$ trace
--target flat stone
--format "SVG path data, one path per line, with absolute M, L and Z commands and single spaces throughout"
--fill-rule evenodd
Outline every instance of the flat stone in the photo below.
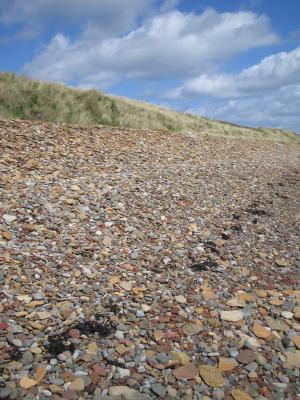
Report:
M 119 283 L 119 285 L 122 289 L 126 291 L 130 291 L 132 290 L 132 286 L 131 282 L 127 281 L 123 281 Z
M 76 391 L 74 392 L 79 392 L 83 391 L 85 386 L 83 378 L 77 377 L 79 378 L 75 378 L 71 383 L 69 387 L 69 390 Z
M 158 396 L 158 397 L 163 398 L 165 397 L 167 393 L 167 389 L 161 384 L 160 383 L 156 383 L 151 385 L 151 391 Z
M 238 310 L 234 310 L 230 311 L 221 311 L 220 316 L 222 320 L 232 322 L 236 322 L 243 319 L 244 316 L 242 312 Z
M 254 295 L 250 293 L 246 292 L 241 292 L 237 294 L 237 297 L 241 300 L 248 302 L 254 302 L 256 299 Z
M 150 306 L 146 304 L 142 304 L 141 307 L 144 312 L 148 312 L 152 309 L 151 308 Z
M 46 311 L 39 311 L 41 312 L 37 312 L 38 318 L 41 320 L 47 319 L 53 315 L 50 312 Z
M 123 368 L 118 367 L 117 370 L 118 374 L 119 372 L 120 379 L 123 379 L 127 377 L 130 377 L 131 373 L 129 369 Z
M 16 220 L 17 218 L 16 216 L 8 214 L 3 214 L 2 218 L 3 218 L 5 222 L 9 224 Z
M 220 357 L 219 362 L 218 368 L 223 372 L 231 371 L 232 370 L 238 366 L 238 364 L 236 360 L 232 358 L 230 358 Z
M 256 360 L 256 353 L 253 351 L 249 349 L 245 349 L 247 350 L 241 350 L 238 355 L 237 358 L 238 361 L 243 364 L 248 364 Z
M 285 332 L 289 330 L 289 326 L 283 321 L 279 319 L 276 319 L 276 320 L 268 316 L 266 316 L 264 317 L 268 326 L 273 330 L 283 331 Z
M 180 295 L 176 296 L 175 295 L 175 300 L 179 303 L 183 304 L 187 302 L 186 298 L 184 296 Z
M 288 368 L 292 368 L 297 367 L 295 368 L 300 368 L 300 351 L 298 350 L 297 350 L 293 352 L 287 352 L 284 354 L 286 358 L 285 364 Z
M 76 339 L 78 339 L 80 336 L 81 335 L 79 330 L 77 329 L 70 329 L 68 333 L 69 335 L 69 337 Z
M 11 232 L 7 231 L 2 231 L 1 233 L 2 237 L 6 240 L 11 240 L 13 236 Z
M 103 245 L 106 247 L 111 247 L 112 245 L 112 238 L 108 236 L 104 236 L 103 239 Z
M 281 314 L 282 317 L 286 319 L 292 319 L 294 315 L 292 312 L 288 311 L 282 311 Z
M 191 336 L 197 334 L 203 330 L 203 328 L 202 324 L 189 323 L 185 325 L 184 324 L 183 330 L 184 334 Z
M 159 330 L 157 330 L 153 332 L 153 336 L 156 341 L 158 341 L 162 339 L 164 335 L 163 331 Z
M 199 376 L 199 370 L 195 365 L 191 364 L 187 364 L 177 368 L 173 371 L 173 375 L 177 378 L 175 379 L 193 379 L 198 376 Z
M 122 397 L 126 400 L 133 400 L 138 398 L 139 392 L 127 386 L 112 386 L 108 388 L 108 392 L 110 396 L 124 396 Z
M 186 353 L 178 351 L 171 351 L 170 354 L 171 359 L 179 361 L 182 365 L 186 365 L 190 364 L 190 357 Z
M 34 378 L 39 382 L 42 382 L 45 376 L 46 376 L 47 370 L 44 365 L 39 365 L 41 366 L 38 366 L 35 372 Z
M 107 375 L 108 371 L 103 367 L 101 365 L 95 364 L 93 367 L 94 372 L 98 375 L 102 377 L 105 377 Z
M 25 351 L 22 356 L 22 357 L 21 361 L 24 366 L 32 363 L 34 359 L 33 356 L 33 354 L 29 351 Z
M 275 258 L 275 264 L 279 267 L 288 267 L 290 265 L 288 261 L 286 259 L 280 258 Z
M 297 349 L 300 349 L 300 336 L 295 336 L 291 338 L 293 339 L 292 340 L 295 345 Z
M 231 299 L 226 302 L 226 306 L 227 305 L 231 307 L 237 307 L 242 308 L 246 307 L 246 302 L 243 300 L 239 299 L 235 297 L 236 298 Z
M 219 369 L 213 366 L 207 365 L 200 365 L 199 369 L 200 375 L 206 384 L 211 387 L 215 387 L 224 386 L 225 381 Z
M 92 342 L 87 345 L 87 348 L 86 353 L 89 354 L 96 355 L 98 351 L 98 344 L 96 342 Z
M 20 382 L 19 383 L 22 388 L 27 390 L 37 385 L 38 383 L 39 382 L 35 380 L 26 376 L 23 376 L 20 380 Z
M 268 339 L 271 335 L 271 330 L 269 330 L 263 326 L 260 323 L 256 322 L 255 321 L 252 327 L 252 332 L 259 338 Z
M 124 353 L 128 352 L 128 348 L 123 344 L 118 344 L 115 348 L 116 351 L 121 355 L 126 354 Z
M 252 398 L 249 394 L 242 390 L 238 389 L 235 389 L 231 391 L 231 396 L 232 396 L 234 400 L 252 400 Z

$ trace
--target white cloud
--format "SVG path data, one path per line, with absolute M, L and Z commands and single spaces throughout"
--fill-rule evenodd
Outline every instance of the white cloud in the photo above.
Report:
M 203 74 L 196 78 L 188 81 L 181 87 L 174 91 L 174 97 L 194 95 L 208 95 L 220 98 L 231 98 L 243 96 L 251 96 L 272 91 L 277 90 L 289 85 L 300 84 L 300 47 L 288 52 L 282 52 L 267 57 L 257 64 L 243 70 L 238 74 L 217 74 L 215 75 Z
M 73 79 L 90 80 L 100 72 L 104 74 L 114 74 L 115 80 L 125 78 L 159 79 L 166 78 L 185 78 L 191 76 L 195 76 L 216 63 L 224 60 L 237 53 L 253 48 L 277 43 L 279 39 L 273 32 L 267 17 L 250 12 L 222 13 L 209 9 L 199 15 L 192 13 L 185 13 L 173 11 L 151 17 L 140 27 L 131 31 L 125 36 L 106 39 L 100 38 L 96 35 L 87 37 L 84 31 L 79 40 L 73 42 L 62 34 L 56 35 L 42 53 L 25 66 L 24 71 L 28 75 L 44 79 L 51 79 L 67 82 Z M 93 85 L 98 86 L 96 80 Z
M 95 35 L 105 37 L 114 34 L 125 32 L 136 27 L 136 22 L 137 18 L 147 15 L 153 10 L 156 0 L 126 0 L 126 6 L 124 6 L 124 0 L 8 0 L 0 0 L 0 22 L 8 26 L 18 23 L 22 23 L 26 26 L 43 29 L 43 25 L 49 23 L 76 24 L 82 24 L 86 26 L 85 31 L 87 37 Z
M 287 129 L 299 132 L 300 122 L 300 116 L 299 112 L 300 106 L 300 84 L 283 87 L 276 91 L 253 97 L 218 101 L 216 100 L 198 109 L 192 108 L 186 111 L 198 114 L 208 116 L 212 118 L 234 122 L 242 125 L 275 127 Z

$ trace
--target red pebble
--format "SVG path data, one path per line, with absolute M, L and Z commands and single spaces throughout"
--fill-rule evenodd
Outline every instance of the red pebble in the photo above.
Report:
M 0 330 L 4 330 L 8 329 L 8 324 L 4 322 L 0 322 Z
M 107 370 L 103 367 L 97 364 L 96 363 L 93 367 L 94 372 L 98 375 L 102 377 L 105 377 L 107 374 Z

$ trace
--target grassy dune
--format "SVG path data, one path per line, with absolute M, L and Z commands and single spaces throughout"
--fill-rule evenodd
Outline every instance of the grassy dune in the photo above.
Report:
M 86 90 L 72 89 L 60 84 L 31 80 L 24 77 L 9 73 L 0 73 L 0 118 L 9 118 L 81 124 L 96 124 L 134 128 L 144 128 L 156 130 L 166 130 L 180 132 L 188 132 L 221 136 L 259 138 L 300 143 L 300 135 L 279 129 L 265 128 L 251 128 L 205 118 L 190 114 L 177 112 L 146 103 L 130 100 L 125 98 L 107 95 L 95 90 Z

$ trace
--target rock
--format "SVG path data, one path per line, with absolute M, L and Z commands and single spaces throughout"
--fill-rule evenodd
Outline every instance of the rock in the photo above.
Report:
M 142 304 L 141 306 L 143 311 L 146 312 L 150 311 L 151 309 L 151 307 L 150 306 L 146 304 Z
M 239 389 L 235 389 L 231 391 L 231 394 L 234 400 L 252 400 L 252 397 L 248 395 L 245 391 Z
M 41 312 L 37 312 L 38 317 L 40 320 L 49 319 L 47 318 L 51 317 L 51 313 L 50 313 L 47 311 L 39 311 Z
M 32 363 L 34 359 L 32 353 L 28 351 L 25 351 L 22 356 L 21 362 L 24 366 Z
M 164 335 L 164 333 L 162 331 L 158 330 L 156 331 L 154 331 L 153 334 L 155 340 L 158 341 L 162 339 Z
M 256 356 L 255 352 L 249 349 L 245 349 L 247 350 L 241 350 L 238 355 L 237 358 L 238 361 L 243 364 L 248 364 L 256 360 Z
M 241 292 L 237 294 L 237 296 L 240 300 L 248 302 L 254 302 L 256 299 L 254 295 L 250 293 L 246 292 Z
M 86 353 L 89 354 L 96 355 L 98 351 L 98 346 L 96 342 L 92 342 L 87 345 L 87 348 Z
M 1 234 L 4 239 L 9 241 L 10 240 L 11 240 L 13 236 L 11 232 L 7 231 L 2 231 Z
M 219 365 L 218 368 L 223 372 L 231 371 L 232 370 L 238 366 L 238 364 L 236 360 L 232 358 L 230 358 L 220 357 L 219 361 Z
M 145 314 L 143 310 L 138 310 L 136 313 L 136 317 L 139 318 L 141 318 L 145 317 Z
M 107 236 L 104 236 L 103 239 L 103 245 L 106 247 L 111 247 L 112 245 L 112 241 L 111 237 Z
M 300 336 L 295 336 L 291 338 L 293 339 L 292 340 L 295 345 L 297 349 L 300 349 Z
M 19 383 L 22 388 L 27 390 L 37 385 L 38 383 L 39 382 L 33 379 L 26 376 L 21 377 L 21 378 Z
M 126 354 L 124 353 L 128 352 L 128 348 L 123 344 L 118 344 L 115 348 L 116 351 L 121 355 Z
M 75 378 L 71 383 L 69 387 L 69 390 L 76 391 L 74 392 L 79 392 L 83 391 L 85 386 L 83 378 L 77 377 L 79 378 Z
M 287 352 L 284 354 L 286 358 L 285 364 L 287 368 L 292 368 L 297 367 L 295 368 L 300 368 L 300 351 L 298 350 L 297 350 L 293 352 Z
M 243 319 L 243 314 L 241 311 L 235 310 L 231 310 L 233 311 L 221 311 L 220 316 L 222 320 L 232 322 L 236 322 Z
M 225 382 L 223 377 L 219 369 L 213 366 L 207 365 L 200 365 L 199 369 L 200 373 L 200 375 L 208 386 L 215 387 L 223 386 Z
M 2 218 L 3 218 L 6 223 L 9 224 L 16 220 L 17 218 L 16 216 L 8 214 L 3 214 Z
M 108 392 L 110 396 L 116 396 L 114 397 L 121 396 L 119 397 L 124 396 L 122 397 L 126 400 L 133 400 L 138 399 L 139 393 L 138 391 L 131 388 L 127 386 L 112 386 L 108 388 Z
M 184 334 L 191 336 L 197 334 L 203 330 L 203 328 L 202 324 L 189 323 L 185 325 L 184 324 L 183 330 Z
M 191 363 L 190 358 L 186 353 L 177 351 L 171 351 L 170 354 L 171 359 L 179 361 L 182 365 L 186 365 Z
M 94 279 L 96 275 L 88 268 L 86 267 L 85 266 L 82 270 L 83 273 L 85 277 L 87 277 L 89 279 Z
M 95 364 L 93 367 L 94 372 L 98 375 L 102 377 L 105 377 L 106 376 L 108 372 L 105 368 L 100 365 Z
M 266 316 L 265 319 L 267 323 L 268 326 L 273 330 L 283 331 L 285 332 L 289 330 L 289 326 L 283 321 L 279 319 L 276 320 L 268 316 Z
M 80 337 L 80 331 L 77 329 L 70 329 L 68 333 L 69 335 L 69 337 L 77 339 Z
M 268 339 L 271 335 L 271 331 L 262 326 L 260 323 L 256 322 L 255 321 L 252 328 L 252 332 L 259 338 Z
M 183 304 L 187 302 L 186 298 L 184 296 L 180 295 L 176 296 L 175 295 L 175 300 L 179 303 Z
M 132 290 L 132 286 L 131 282 L 127 281 L 123 281 L 119 283 L 119 285 L 122 289 L 126 291 L 130 291 Z
M 177 368 L 173 371 L 173 375 L 177 378 L 175 379 L 193 379 L 198 376 L 199 376 L 199 369 L 195 366 L 192 364 L 187 364 Z
M 39 382 L 42 382 L 45 376 L 46 376 L 47 370 L 45 367 L 46 366 L 41 365 L 39 366 L 38 366 L 35 372 L 35 374 L 34 379 Z
M 226 302 L 226 306 L 227 305 L 231 307 L 238 307 L 242 308 L 246 307 L 246 302 L 243 300 L 236 298 L 234 298 L 229 300 Z
M 118 374 L 119 372 L 120 379 L 123 379 L 127 377 L 130 377 L 130 373 L 131 374 L 129 369 L 122 368 L 118 367 L 117 370 Z
M 167 389 L 167 390 L 169 397 L 174 398 L 178 397 L 177 396 L 177 391 L 176 389 L 171 387 L 172 386 L 168 386 Z
M 288 261 L 284 259 L 280 258 L 275 258 L 275 264 L 279 267 L 288 267 L 289 265 Z
M 155 384 L 152 384 L 151 387 L 151 391 L 155 394 L 160 398 L 164 398 L 165 397 L 167 393 L 167 389 L 162 385 L 159 383 Z
M 215 400 L 223 400 L 225 395 L 224 391 L 220 388 L 216 388 L 216 390 L 215 388 L 212 394 L 212 399 Z
M 281 314 L 282 317 L 286 319 L 292 319 L 294 315 L 292 312 L 286 311 L 282 311 Z

